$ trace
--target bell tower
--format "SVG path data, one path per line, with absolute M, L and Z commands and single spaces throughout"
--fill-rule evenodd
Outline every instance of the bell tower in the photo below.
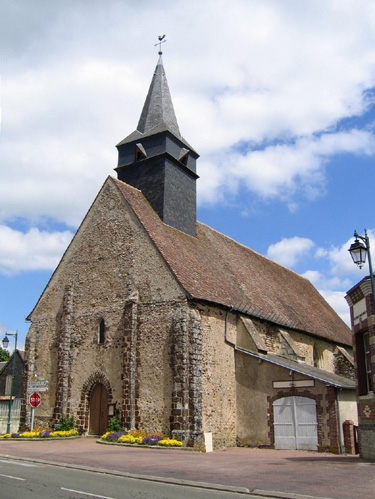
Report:
M 177 122 L 160 51 L 159 58 L 136 130 L 116 146 L 119 152 L 117 171 L 118 178 L 141 191 L 164 223 L 191 236 L 196 237 L 196 181 L 198 177 L 196 170 L 196 161 L 200 155 L 182 138 Z

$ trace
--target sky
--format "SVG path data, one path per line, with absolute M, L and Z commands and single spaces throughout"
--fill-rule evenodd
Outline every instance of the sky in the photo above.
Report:
M 369 273 L 367 264 L 360 270 L 354 265 L 347 250 L 353 241 L 354 229 L 363 236 L 365 228 L 375 248 L 374 160 L 375 156 L 375 0 L 132 0 L 0 0 L 0 102 L 1 108 L 0 161 L 0 336 L 18 331 L 18 347 L 22 349 L 30 323 L 26 321 L 70 241 L 108 174 L 116 177 L 117 153 L 115 145 L 135 130 L 158 58 L 158 35 L 166 34 L 162 57 L 180 131 L 198 153 L 198 220 L 309 279 L 347 324 L 350 320 L 345 293 Z

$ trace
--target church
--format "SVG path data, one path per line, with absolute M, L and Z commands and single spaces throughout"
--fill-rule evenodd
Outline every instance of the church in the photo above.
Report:
M 181 136 L 160 52 L 159 58 L 136 130 L 118 144 L 117 178 L 110 176 L 105 181 L 28 318 L 31 323 L 26 341 L 26 378 L 49 380 L 48 392 L 42 394 L 42 403 L 35 411 L 35 426 L 52 426 L 63 416 L 74 416 L 77 429 L 84 435 L 99 435 L 105 432 L 110 418 L 116 414 L 125 429 L 140 429 L 150 432 L 160 432 L 182 441 L 184 445 L 201 449 L 211 445 L 216 449 L 231 446 L 244 446 L 341 452 L 344 444 L 343 422 L 357 420 L 351 331 L 308 280 L 255 252 L 196 220 L 197 151 Z M 24 425 L 29 425 L 31 410 L 25 402 L 22 414 Z

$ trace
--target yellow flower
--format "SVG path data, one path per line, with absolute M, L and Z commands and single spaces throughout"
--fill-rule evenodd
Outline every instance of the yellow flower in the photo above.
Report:
M 78 435 L 78 431 L 73 429 L 66 431 L 57 431 L 51 432 L 50 437 L 57 438 L 74 436 Z
M 39 437 L 39 431 L 26 431 L 20 434 L 19 435 L 20 438 L 35 438 Z
M 143 438 L 141 437 L 137 437 L 127 434 L 129 435 L 124 435 L 118 438 L 120 439 L 116 440 L 120 443 L 138 444 L 142 444 Z
M 166 438 L 158 442 L 158 445 L 168 447 L 182 447 L 183 445 L 183 443 L 177 440 L 173 439 Z

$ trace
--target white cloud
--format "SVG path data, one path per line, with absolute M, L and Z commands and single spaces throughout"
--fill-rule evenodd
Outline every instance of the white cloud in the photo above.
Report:
M 309 254 L 314 246 L 314 242 L 307 238 L 293 237 L 288 239 L 284 237 L 280 242 L 270 245 L 267 252 L 267 256 L 271 259 L 287 267 L 293 267 L 303 258 L 308 254 Z
M 320 292 L 325 299 L 336 312 L 349 327 L 351 327 L 350 318 L 350 312 L 349 307 L 345 299 L 346 292 L 327 290 L 320 290 Z
M 368 102 L 366 91 L 374 82 L 374 38 L 372 23 L 375 17 L 370 0 L 332 0 L 322 8 L 317 2 L 223 0 L 143 2 L 119 2 L 110 0 L 103 12 L 101 2 L 66 2 L 62 5 L 45 6 L 45 2 L 34 2 L 32 9 L 13 1 L 2 18 L 2 44 L 10 59 L 3 72 L 2 179 L 0 193 L 2 204 L 1 218 L 30 217 L 34 220 L 45 215 L 76 226 L 97 189 L 116 165 L 115 143 L 135 129 L 156 59 L 156 48 L 153 52 L 155 26 L 162 26 L 169 42 L 163 46 L 166 70 L 182 133 L 201 154 L 199 203 L 221 201 L 230 180 L 229 193 L 236 193 L 236 182 L 263 196 L 279 198 L 295 208 L 294 195 L 300 188 L 309 199 L 324 191 L 326 160 L 336 153 L 375 154 L 369 135 L 359 130 L 317 135 L 334 127 L 342 118 L 363 114 Z M 251 148 L 244 154 L 233 154 L 233 146 L 245 143 Z M 16 179 L 19 184 L 20 196 L 10 194 Z M 263 140 L 277 140 L 277 144 L 262 149 Z M 68 196 L 71 202 L 62 207 Z
M 0 238 L 2 242 L 0 249 L 0 273 L 6 275 L 13 275 L 23 271 L 40 270 L 54 270 L 73 235 L 70 231 L 49 233 L 33 228 L 26 233 L 11 229 L 8 226 L 0 225 Z
M 201 155 L 198 165 L 198 203 L 213 205 L 229 203 L 233 206 L 241 195 L 265 201 L 275 200 L 285 202 L 290 211 L 296 211 L 301 197 L 310 200 L 327 194 L 326 173 L 332 159 L 338 154 L 362 157 L 375 155 L 374 139 L 368 127 L 341 121 L 347 118 L 361 118 L 371 102 L 375 76 L 375 11 L 372 0 L 303 0 L 203 0 L 107 1 L 104 10 L 102 0 L 52 2 L 14 0 L 5 4 L 0 21 L 0 42 L 5 55 L 1 73 L 2 97 L 0 211 L 0 234 L 4 243 L 0 249 L 0 272 L 8 274 L 35 269 L 53 269 L 72 236 L 70 231 L 59 233 L 49 222 L 54 221 L 76 228 L 107 175 L 112 174 L 117 162 L 115 144 L 135 129 L 157 58 L 156 35 L 167 33 L 167 43 L 163 45 L 165 68 L 182 134 Z M 306 273 L 328 297 L 330 288 L 342 290 L 348 276 L 364 276 L 349 259 L 346 242 L 341 248 L 319 248 L 309 239 L 294 237 L 271 245 L 267 256 L 289 267 L 299 265 L 303 259 L 317 258 Z M 23 234 L 5 225 L 19 219 L 36 226 L 51 227 L 50 232 L 35 229 Z M 329 267 L 327 273 L 315 270 L 322 261 Z
M 249 191 L 253 191 L 266 198 L 276 198 L 290 203 L 295 193 L 303 194 L 310 200 L 322 195 L 325 189 L 325 182 L 324 169 L 329 159 L 337 154 L 348 153 L 362 155 L 375 155 L 375 142 L 372 135 L 368 132 L 354 129 L 347 132 L 324 134 L 319 137 L 312 136 L 298 139 L 291 144 L 281 144 L 269 146 L 261 150 L 249 151 L 245 154 L 233 154 L 226 156 L 222 159 L 219 155 L 215 155 L 216 163 L 221 166 L 215 170 L 215 174 L 223 179 L 216 179 L 215 183 L 208 183 L 206 191 L 204 182 L 206 171 L 203 171 L 203 187 L 200 191 L 202 204 L 213 197 L 212 189 L 219 189 L 222 185 L 231 186 L 241 185 L 245 185 Z M 212 172 L 208 170 L 207 175 L 212 176 Z
M 362 269 L 359 269 L 354 263 L 348 251 L 355 238 L 353 237 L 349 239 L 339 247 L 333 247 L 326 249 L 322 248 L 318 248 L 316 252 L 316 257 L 328 260 L 331 268 L 330 273 L 337 276 L 354 276 L 359 280 L 369 274 L 368 261 Z M 375 240 L 375 230 L 368 229 L 367 233 L 370 240 Z M 374 261 L 375 255 L 375 251 L 373 247 L 370 247 L 371 253 L 371 260 Z M 359 234 L 364 236 L 364 233 Z

